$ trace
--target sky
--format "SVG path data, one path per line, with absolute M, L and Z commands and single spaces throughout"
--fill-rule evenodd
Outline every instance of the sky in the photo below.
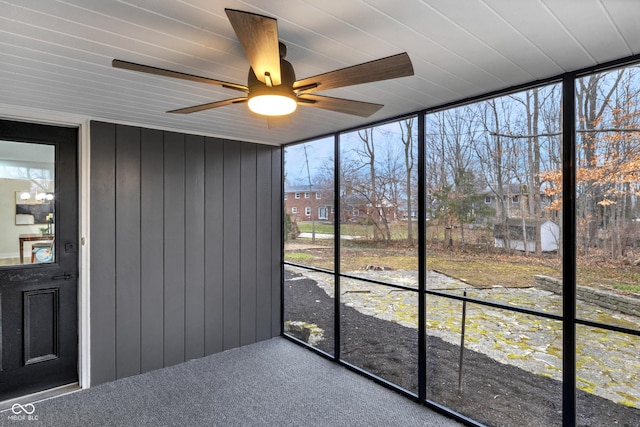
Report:
M 295 185 L 308 184 L 308 177 L 305 159 L 304 146 L 306 144 L 307 155 L 309 162 L 309 170 L 313 179 L 315 171 L 319 170 L 323 165 L 333 161 L 334 155 L 334 137 L 329 137 L 302 144 L 293 145 L 285 148 L 285 177 L 289 185 Z
M 312 180 L 317 171 L 325 165 L 329 163 L 333 164 L 334 152 L 334 137 L 330 136 L 301 144 L 292 145 L 285 147 L 285 177 L 289 185 L 301 185 L 308 184 L 308 176 L 305 159 L 304 147 L 306 144 L 307 155 L 309 162 L 309 170 Z M 396 139 L 400 140 L 400 131 L 398 121 L 377 126 L 375 130 L 385 133 L 385 137 L 379 137 L 375 140 L 381 142 L 387 140 L 392 141 Z M 346 155 L 346 150 L 359 144 L 357 137 L 357 132 L 352 132 L 340 135 L 343 144 L 341 158 Z

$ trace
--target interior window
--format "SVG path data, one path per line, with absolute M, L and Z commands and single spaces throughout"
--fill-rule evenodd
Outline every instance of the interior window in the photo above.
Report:
M 55 147 L 51 145 L 8 141 L 0 141 L 0 266 L 47 263 L 54 262 L 55 217 Z

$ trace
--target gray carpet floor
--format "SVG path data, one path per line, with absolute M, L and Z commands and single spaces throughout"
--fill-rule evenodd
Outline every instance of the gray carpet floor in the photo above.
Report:
M 462 425 L 313 353 L 283 338 L 274 339 L 220 353 L 167 368 L 119 380 L 74 393 L 35 403 L 31 421 L 11 419 L 11 410 L 0 413 L 0 425 L 23 426 L 309 426 L 459 426 Z

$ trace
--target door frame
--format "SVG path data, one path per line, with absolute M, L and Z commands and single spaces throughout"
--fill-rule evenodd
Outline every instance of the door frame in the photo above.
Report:
M 90 231 L 89 216 L 90 196 L 89 190 L 90 164 L 90 118 L 71 114 L 51 112 L 0 104 L 0 118 L 10 120 L 57 126 L 78 128 L 78 216 L 79 220 L 78 229 L 80 241 L 78 253 L 78 293 L 77 297 L 78 309 L 78 376 L 80 388 L 89 388 L 91 384 L 90 369 L 91 365 L 90 354 L 90 264 Z

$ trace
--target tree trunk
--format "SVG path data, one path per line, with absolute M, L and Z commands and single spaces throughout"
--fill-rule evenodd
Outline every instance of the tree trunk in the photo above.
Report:
M 310 172 L 309 160 L 307 150 L 307 144 L 303 144 L 303 147 L 305 159 L 308 181 L 308 189 L 311 198 L 312 184 Z M 312 231 L 312 244 L 315 244 L 316 240 L 315 226 L 314 213 L 312 209 L 311 213 Z
M 406 205 L 407 213 L 407 243 L 412 246 L 413 242 L 412 206 L 412 190 L 411 175 L 413 167 L 413 140 L 412 133 L 413 119 L 405 120 L 404 122 L 406 129 L 406 135 L 401 122 L 400 125 L 402 132 L 402 141 L 404 145 L 404 155 L 406 174 L 406 197 L 407 201 Z

